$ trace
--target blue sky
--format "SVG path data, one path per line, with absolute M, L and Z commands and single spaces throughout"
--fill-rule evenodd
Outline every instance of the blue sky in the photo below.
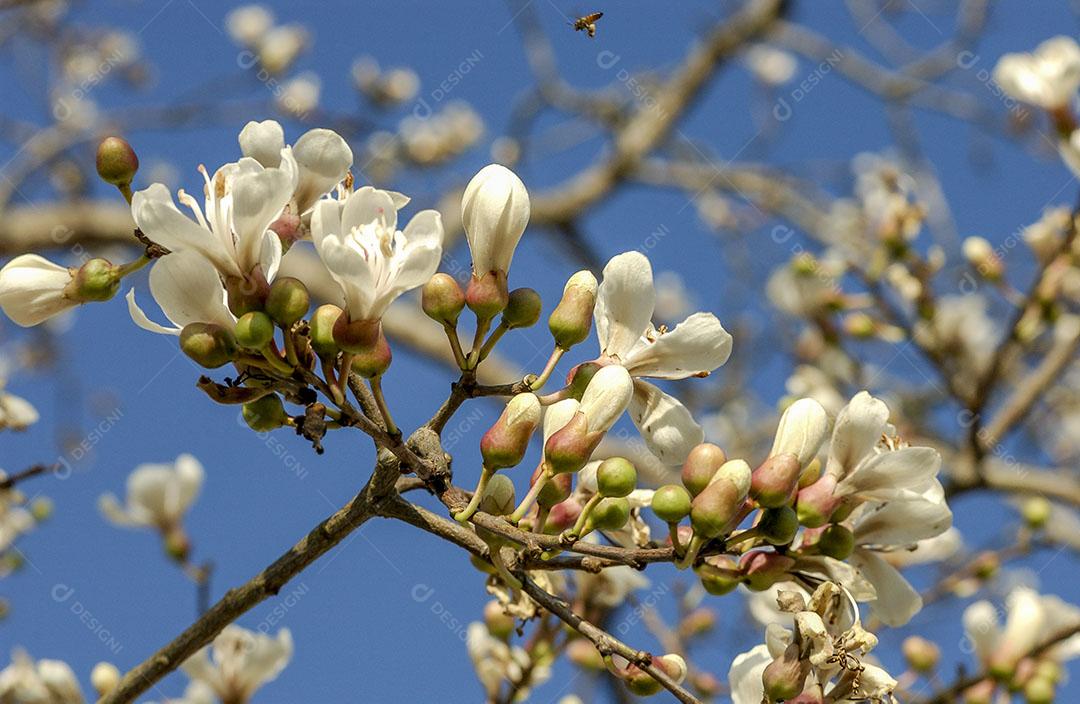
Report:
M 23 435 L 0 435 L 3 467 L 10 472 L 59 455 L 58 437 L 82 438 L 90 449 L 66 480 L 35 479 L 25 489 L 50 495 L 56 504 L 56 517 L 20 543 L 29 566 L 0 583 L 0 594 L 12 602 L 12 613 L 0 626 L 0 654 L 21 643 L 35 656 L 65 658 L 85 680 L 95 661 L 109 659 L 124 669 L 139 662 L 189 624 L 194 614 L 194 589 L 162 555 L 153 535 L 109 527 L 94 508 L 98 494 L 119 491 L 133 466 L 191 452 L 204 462 L 208 478 L 188 523 L 197 559 L 215 562 L 214 597 L 251 577 L 354 493 L 369 473 L 373 454 L 360 437 L 333 434 L 322 457 L 285 430 L 260 438 L 238 424 L 236 409 L 211 405 L 193 385 L 199 371 L 166 339 L 134 328 L 120 300 L 81 310 L 63 340 L 62 372 L 13 379 L 11 390 L 35 402 L 45 419 Z M 403 525 L 375 519 L 239 623 L 251 628 L 288 626 L 297 645 L 293 662 L 255 701 L 477 701 L 481 696 L 464 648 L 464 629 L 486 602 L 482 578 L 463 554 Z M 270 3 L 282 22 L 304 22 L 315 43 L 299 64 L 322 78 L 324 108 L 365 113 L 350 85 L 348 67 L 358 54 L 372 54 L 384 65 L 410 65 L 418 72 L 426 100 L 466 57 L 480 57 L 448 96 L 471 102 L 490 128 L 481 146 L 439 174 L 407 173 L 393 186 L 416 197 L 417 210 L 448 186 L 462 183 L 489 160 L 485 146 L 506 126 L 513 102 L 531 82 L 511 13 L 503 2 L 403 2 Z M 803 61 L 792 84 L 762 97 L 738 64 L 722 72 L 679 128 L 714 160 L 757 159 L 804 174 L 841 193 L 850 186 L 847 163 L 854 154 L 893 146 L 881 103 L 831 72 L 797 101 L 791 92 L 816 66 Z M 669 233 L 649 252 L 656 270 L 676 269 L 690 282 L 696 302 L 732 327 L 738 320 L 765 334 L 776 325 L 760 306 L 764 276 L 791 252 L 766 237 L 773 223 L 762 223 L 748 261 L 725 262 L 717 236 L 701 225 L 686 194 L 629 187 L 588 215 L 582 223 L 588 242 L 603 258 L 641 246 L 657 231 Z M 1037 218 L 1046 205 L 1072 203 L 1080 186 L 1054 158 L 1039 158 L 948 117 L 918 113 L 922 147 L 943 184 L 959 233 L 1000 241 Z M 154 84 L 135 95 L 103 83 L 90 94 L 105 109 L 167 102 L 196 90 L 203 100 L 266 97 L 267 88 L 237 65 L 238 50 L 223 32 L 223 16 L 234 3 L 182 0 L 139 3 L 104 0 L 74 13 L 83 22 L 120 26 L 136 33 L 153 65 Z M 672 67 L 713 16 L 715 3 L 626 0 L 595 4 L 606 13 L 594 42 L 569 30 L 563 16 L 594 9 L 564 0 L 532 0 L 568 80 L 584 89 L 619 83 L 618 72 Z M 952 79 L 1000 116 L 1006 110 L 979 77 L 1003 52 L 1027 49 L 1055 33 L 1075 33 L 1076 21 L 1065 3 L 998 2 L 970 68 Z M 130 133 L 144 164 L 161 159 L 174 165 L 188 190 L 201 184 L 194 168 L 235 159 L 240 119 L 182 130 Z M 426 420 L 449 385 L 449 371 L 400 351 L 385 384 L 399 423 L 408 429 Z M 512 283 L 535 287 L 550 301 L 576 266 L 545 232 L 529 232 L 515 260 Z M 21 120 L 44 121 L 33 52 L 14 62 L 9 51 L 0 60 L 5 110 Z M 720 601 L 721 630 L 696 657 L 722 678 L 732 657 L 761 637 L 737 607 L 737 597 Z M 882 655 L 893 666 L 901 636 L 914 631 L 938 639 L 951 662 L 970 662 L 959 650 L 958 600 L 919 613 L 907 631 L 883 634 Z M 1015 521 L 1014 512 L 990 497 L 965 497 L 954 508 L 973 545 L 994 545 Z M 556 184 L 598 154 L 604 143 L 593 137 L 518 170 L 531 190 Z M 878 60 L 838 1 L 797 3 L 796 19 Z M 480 401 L 451 424 L 464 438 L 453 450 L 460 484 L 475 481 L 475 444 L 498 410 Z M 791 363 L 736 339 L 735 355 L 763 365 L 748 365 L 754 390 L 769 404 L 779 398 Z M 945 3 L 915 0 L 922 9 L 894 20 L 915 47 L 933 47 L 953 25 Z M 1040 553 L 1022 563 L 1048 591 L 1076 601 L 1075 560 L 1067 554 Z M 508 338 L 506 356 L 534 367 L 550 343 L 542 326 Z M 761 132 L 753 110 L 769 110 L 778 96 L 794 104 L 792 116 L 775 135 Z M 549 703 L 583 685 L 562 666 L 533 699 Z M 180 695 L 185 678 L 173 674 L 149 699 Z M 904 357 L 891 371 L 920 382 L 924 367 Z M 632 643 L 654 647 L 646 629 L 634 623 L 624 636 Z M 220 76 L 240 76 L 228 91 L 202 88 Z M 29 202 L 49 193 L 39 180 L 21 190 Z M 1022 273 L 1030 267 L 1026 252 L 1014 252 L 1008 266 Z M 596 59 L 602 50 L 620 57 L 616 68 L 603 68 Z M 412 107 L 390 116 L 371 114 L 380 126 L 391 126 Z M 735 265 L 757 285 L 749 291 L 731 275 Z M 663 566 L 648 573 L 659 585 L 676 574 Z M 6 324 L 0 330 L 4 340 L 32 338 Z M 1074 700 L 1080 692 L 1075 676 L 1063 697 Z M 661 610 L 672 610 L 669 591 L 656 598 Z M 931 571 L 913 572 L 924 586 Z M 304 128 L 286 127 L 293 138 Z

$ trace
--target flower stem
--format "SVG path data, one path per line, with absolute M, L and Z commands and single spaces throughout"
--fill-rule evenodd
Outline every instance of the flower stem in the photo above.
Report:
M 601 494 L 595 493 L 588 501 L 583 508 L 578 518 L 567 537 L 573 536 L 575 539 L 580 537 L 582 531 L 585 526 L 589 516 L 592 511 L 602 498 Z
M 467 522 L 477 510 L 484 492 L 494 472 L 485 467 L 482 470 L 479 481 L 470 502 L 465 509 L 454 516 L 455 520 L 462 523 Z
M 754 527 L 743 531 L 728 538 L 725 542 L 725 547 L 731 546 L 753 538 L 759 537 L 761 533 L 758 528 Z
M 480 362 L 479 349 L 481 347 L 482 341 L 490 326 L 492 318 L 477 319 L 477 326 L 475 331 L 470 353 L 468 355 L 466 364 L 469 369 L 474 369 Z
M 520 581 L 511 573 L 502 556 L 501 551 L 501 545 L 496 542 L 488 543 L 490 561 L 506 585 L 516 591 L 521 589 L 522 585 Z
M 276 372 L 287 377 L 291 376 L 293 372 L 293 368 L 282 359 L 273 347 L 272 342 L 261 350 L 261 354 Z
M 462 349 L 456 326 L 451 325 L 448 323 L 444 323 L 444 330 L 449 342 L 456 362 L 459 368 L 463 370 L 467 369 L 467 362 L 466 357 Z
M 542 388 L 550 377 L 556 366 L 566 350 L 560 347 L 556 346 L 549 358 L 544 369 L 538 377 L 529 383 L 529 386 L 532 391 L 537 391 Z
M 698 554 L 706 541 L 701 535 L 695 533 L 690 541 L 688 549 L 682 559 L 675 563 L 676 568 L 681 570 L 686 568 L 692 566 Z
M 149 263 L 152 260 L 144 254 L 135 260 L 126 264 L 120 265 L 117 268 L 120 278 L 126 276 L 139 270 Z
M 669 536 L 676 555 L 681 557 L 684 553 L 684 548 L 681 544 L 678 534 L 678 522 L 673 522 L 668 524 L 669 530 Z
M 295 367 L 299 366 L 299 360 L 296 347 L 296 342 L 290 329 L 286 327 L 282 327 L 283 333 L 285 357 L 287 361 L 291 366 Z
M 400 431 L 395 424 L 385 399 L 381 384 L 381 376 L 376 376 L 369 379 L 369 384 L 376 404 L 385 422 L 387 432 L 391 435 L 396 436 L 400 435 Z
M 545 485 L 553 476 L 545 469 L 537 478 L 527 494 L 516 509 L 508 518 L 511 523 L 516 524 L 522 519 Z
M 509 329 L 502 321 L 495 329 L 484 343 L 479 352 L 477 363 L 482 362 L 490 353 L 494 347 L 501 338 Z
M 345 399 L 344 393 L 338 380 L 335 370 L 335 366 L 336 358 L 330 357 L 321 357 L 320 360 L 324 378 L 329 388 L 334 403 L 339 406 L 343 404 Z

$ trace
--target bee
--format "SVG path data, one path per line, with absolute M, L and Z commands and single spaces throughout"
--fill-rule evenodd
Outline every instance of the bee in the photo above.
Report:
M 596 12 L 577 18 L 571 25 L 575 31 L 585 31 L 590 38 L 595 37 L 596 31 L 596 22 L 603 16 L 603 12 Z

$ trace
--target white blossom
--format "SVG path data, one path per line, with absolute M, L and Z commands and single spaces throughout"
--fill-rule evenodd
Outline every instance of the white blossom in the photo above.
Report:
M 54 263 L 36 254 L 25 254 L 14 258 L 0 270 L 0 306 L 6 315 L 19 325 L 25 327 L 33 326 L 74 307 L 80 303 L 71 290 L 74 273 L 72 269 Z
M 118 526 L 133 527 L 151 527 L 167 531 L 179 526 L 184 515 L 196 499 L 204 478 L 203 466 L 192 455 L 182 454 L 172 464 L 144 464 L 137 467 L 127 478 L 126 504 L 122 507 L 114 494 L 103 494 L 99 500 L 99 508 L 108 519 Z
M 1067 36 L 1058 36 L 1042 42 L 1032 53 L 1010 53 L 1001 57 L 994 68 L 993 79 L 1007 94 L 1016 99 L 1048 110 L 1060 109 L 1068 106 L 1080 85 L 1080 49 L 1075 40 Z
M 293 643 L 290 630 L 284 627 L 273 637 L 265 633 L 259 633 L 231 624 L 221 631 L 210 646 L 206 646 L 185 661 L 180 667 L 194 681 L 204 683 L 224 702 L 246 703 L 259 688 L 276 678 L 292 659 Z
M 169 254 L 154 264 L 149 275 L 149 283 L 152 296 L 173 326 L 166 326 L 153 322 L 136 302 L 134 289 L 130 289 L 126 297 L 129 313 L 136 325 L 150 332 L 178 336 L 186 325 L 193 323 L 214 323 L 231 331 L 237 320 L 227 306 L 227 295 L 217 271 L 210 262 L 197 252 L 188 250 Z
M 35 662 L 24 650 L 16 649 L 12 654 L 12 662 L 0 672 L 0 702 L 15 704 L 83 704 L 83 698 L 78 681 L 68 664 L 58 660 L 42 659 Z
M 605 267 L 598 293 L 594 316 L 601 349 L 600 361 L 625 367 L 634 379 L 634 393 L 630 413 L 650 451 L 668 465 L 680 464 L 704 436 L 702 429 L 679 400 L 642 379 L 651 378 L 674 380 L 706 375 L 722 365 L 731 353 L 732 339 L 712 313 L 694 313 L 670 331 L 655 328 L 652 323 L 655 295 L 651 265 L 645 256 L 637 252 L 626 252 L 611 259 Z
M 472 257 L 474 276 L 481 277 L 492 271 L 508 272 L 516 248 L 529 220 L 530 204 L 528 193 L 523 183 L 512 171 L 498 164 L 491 164 L 480 170 L 467 185 L 462 200 L 462 220 Z

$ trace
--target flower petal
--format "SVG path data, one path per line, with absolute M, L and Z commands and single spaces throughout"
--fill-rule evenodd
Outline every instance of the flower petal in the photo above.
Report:
M 281 155 L 281 151 L 285 145 L 283 128 L 276 120 L 266 120 L 261 122 L 252 121 L 248 122 L 239 134 L 239 143 L 244 156 L 253 158 L 265 167 L 270 168 L 279 166 Z
M 892 451 L 888 451 L 868 457 L 860 462 L 839 481 L 835 493 L 839 496 L 857 494 L 862 497 L 886 500 L 902 490 L 921 486 L 936 476 L 941 464 L 940 454 L 932 448 L 924 447 L 907 447 Z
M 1001 636 L 1001 630 L 997 610 L 989 601 L 980 600 L 967 607 L 964 611 L 962 619 L 966 637 L 980 662 L 987 662 L 997 647 Z
M 889 411 L 884 402 L 873 397 L 865 391 L 860 391 L 840 412 L 837 418 L 832 437 L 827 467 L 827 471 L 839 480 L 854 469 L 864 456 L 870 453 L 879 440 L 886 427 Z
M 222 272 L 238 276 L 242 274 L 222 240 L 208 229 L 201 226 L 180 212 L 174 203 L 171 194 L 163 184 L 155 183 L 148 188 L 133 194 L 131 206 L 133 219 L 145 235 L 153 241 L 175 252 L 186 250 L 196 250 L 209 260 Z
M 873 585 L 876 592 L 876 598 L 869 602 L 872 609 L 881 621 L 889 626 L 896 627 L 904 625 L 922 608 L 923 602 L 921 596 L 899 572 L 875 552 L 857 547 L 851 558 L 851 564 Z
M 613 257 L 603 269 L 603 279 L 599 287 L 594 316 L 602 353 L 623 358 L 632 350 L 644 332 L 650 328 L 655 302 L 655 295 L 651 265 L 647 257 L 634 250 Z
M 353 154 L 347 142 L 339 135 L 331 130 L 319 128 L 310 130 L 299 138 L 292 148 L 299 172 L 299 178 L 294 197 L 298 207 L 298 215 L 304 214 L 319 198 L 333 190 L 345 176 L 353 162 Z
M 397 226 L 397 209 L 391 196 L 387 192 L 368 186 L 364 186 L 348 196 L 344 202 L 341 217 L 342 236 L 346 236 L 356 228 L 366 224 L 381 221 L 387 229 L 393 231 Z
M 869 508 L 856 519 L 854 530 L 857 544 L 864 545 L 901 546 L 913 545 L 919 541 L 937 536 L 947 530 L 952 525 L 952 512 L 944 501 L 910 500 L 910 501 L 898 500 Z
M 683 462 L 695 446 L 703 442 L 704 434 L 701 426 L 697 424 L 686 407 L 677 399 L 665 393 L 651 383 L 635 380 L 633 397 L 629 407 L 630 414 L 649 450 L 667 465 L 677 465 Z
M 737 656 L 732 663 L 728 675 L 728 682 L 732 704 L 761 704 L 763 697 L 763 689 L 762 676 L 766 667 L 772 662 L 773 658 L 765 644 L 761 644 L 748 651 Z
M 64 297 L 64 289 L 72 281 L 72 272 L 66 267 L 54 263 L 36 254 L 25 254 L 14 258 L 0 270 L 0 309 L 17 324 L 24 327 L 34 326 L 63 311 L 75 306 L 77 302 Z
M 181 328 L 190 323 L 212 323 L 231 328 L 236 320 L 227 307 L 226 295 L 217 271 L 208 261 L 195 252 L 183 251 L 170 254 L 155 263 L 149 275 L 149 285 L 154 298 L 168 319 Z
M 292 175 L 288 170 L 273 168 L 244 172 L 236 176 L 232 184 L 232 228 L 237 238 L 236 246 L 238 263 L 245 274 L 258 264 L 264 237 L 269 227 L 279 216 L 291 197 L 293 188 Z
M 732 339 L 714 314 L 699 312 L 690 316 L 668 333 L 656 334 L 654 339 L 642 336 L 622 361 L 634 377 L 650 377 L 676 380 L 709 373 L 725 363 L 731 354 Z
M 154 333 L 172 335 L 178 336 L 181 331 L 181 327 L 166 327 L 152 321 L 148 317 L 142 309 L 136 302 L 135 297 L 135 291 L 133 287 L 126 295 L 126 299 L 130 316 L 137 326 L 143 329 Z

